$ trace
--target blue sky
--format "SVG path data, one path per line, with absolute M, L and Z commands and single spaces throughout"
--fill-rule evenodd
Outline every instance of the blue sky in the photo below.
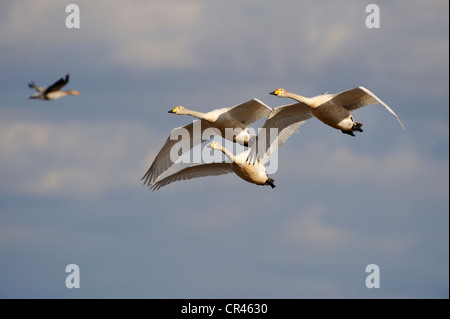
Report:
M 76 1 L 80 9 L 80 29 L 69 29 L 65 27 L 67 1 L 43 0 L 20 0 L 0 3 L 0 298 L 449 298 L 449 18 L 447 1 L 380 1 L 380 29 L 369 29 L 365 26 L 367 1 L 238 1 Z M 352 113 L 365 130 L 353 138 L 312 119 L 305 123 L 278 152 L 278 171 L 272 174 L 277 188 L 254 186 L 231 174 L 174 183 L 153 193 L 139 181 L 173 128 L 191 123 L 193 118 L 166 113 L 177 105 L 205 112 L 216 108 L 232 106 L 256 97 L 273 108 L 290 102 L 268 94 L 279 87 L 307 96 L 342 91 L 364 85 L 384 101 L 404 120 L 406 130 L 380 105 L 367 106 Z M 26 84 L 49 85 L 69 72 L 71 77 L 66 89 L 77 89 L 81 94 L 50 102 L 27 99 L 33 93 Z M 66 289 L 66 265 L 77 264 L 80 269 L 80 289 Z M 380 289 L 367 289 L 365 267 L 376 263 L 380 269 Z

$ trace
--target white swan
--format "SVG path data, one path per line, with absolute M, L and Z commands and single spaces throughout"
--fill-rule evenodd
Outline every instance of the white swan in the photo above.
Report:
M 64 96 L 69 95 L 79 95 L 79 92 L 75 90 L 61 91 L 61 88 L 65 86 L 69 81 L 69 74 L 67 74 L 65 80 L 63 77 L 49 87 L 37 87 L 32 81 L 28 86 L 33 89 L 37 91 L 38 93 L 29 97 L 29 99 L 52 100 L 58 99 Z
M 181 115 L 190 115 L 199 118 L 200 122 L 192 123 L 182 127 L 175 128 L 172 132 L 159 152 L 148 170 L 141 180 L 144 180 L 144 184 L 151 185 L 168 169 L 172 166 L 177 159 L 184 153 L 202 142 L 202 136 L 206 129 L 214 128 L 220 131 L 221 136 L 243 145 L 248 146 L 250 141 L 253 137 L 249 134 L 248 125 L 263 118 L 268 116 L 272 109 L 258 99 L 253 99 L 233 107 L 216 109 L 207 113 L 203 113 L 186 109 L 182 106 L 178 106 L 168 112 Z M 226 131 L 227 128 L 235 130 L 235 134 L 231 136 Z M 181 152 L 173 152 L 172 149 L 177 144 Z M 182 135 L 181 140 L 171 138 L 171 137 Z M 201 129 L 198 131 L 194 128 L 198 123 Z M 183 134 L 188 134 L 188 138 L 183 138 Z
M 217 109 L 206 113 L 190 110 L 182 106 L 178 106 L 168 112 L 179 115 L 189 115 L 208 122 L 213 127 L 218 129 L 221 133 L 223 137 L 226 137 L 226 128 L 236 129 L 240 132 L 233 137 L 232 141 L 247 146 L 251 138 L 251 136 L 248 131 L 248 125 L 265 117 L 270 113 L 272 109 L 258 99 L 253 99 L 249 101 L 233 107 Z
M 294 99 L 300 103 L 298 108 L 299 112 L 305 113 L 309 112 L 318 119 L 324 123 L 349 135 L 354 136 L 353 131 L 363 132 L 361 128 L 362 124 L 354 121 L 350 112 L 366 105 L 375 104 L 379 103 L 385 107 L 389 112 L 395 116 L 404 130 L 404 125 L 400 119 L 391 108 L 390 108 L 374 94 L 366 88 L 359 86 L 359 87 L 346 91 L 335 94 L 325 94 L 310 98 L 304 97 L 300 95 L 289 92 L 282 88 L 277 89 L 270 94 L 280 97 Z
M 154 191 L 175 181 L 186 180 L 200 177 L 227 174 L 233 172 L 241 178 L 250 183 L 261 185 L 267 185 L 273 188 L 275 187 L 273 179 L 268 176 L 263 163 L 257 162 L 253 164 L 247 162 L 249 150 L 247 150 L 235 156 L 223 146 L 216 142 L 212 142 L 210 145 L 211 148 L 221 151 L 233 162 L 229 163 L 224 162 L 220 163 L 213 163 L 196 165 L 185 168 L 153 184 L 150 188 Z

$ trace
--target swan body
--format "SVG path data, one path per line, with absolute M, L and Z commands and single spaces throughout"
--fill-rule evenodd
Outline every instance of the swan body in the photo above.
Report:
M 69 74 L 67 74 L 65 78 L 66 79 L 62 78 L 48 87 L 39 87 L 34 84 L 34 82 L 29 83 L 29 87 L 39 92 L 29 97 L 29 99 L 51 100 L 55 100 L 68 95 L 79 95 L 79 92 L 75 90 L 61 91 L 61 88 L 65 86 L 69 81 Z
M 267 174 L 263 164 L 261 163 L 251 164 L 247 162 L 247 159 L 249 151 L 248 150 L 236 156 L 235 156 L 223 146 L 216 142 L 212 142 L 209 146 L 213 149 L 222 151 L 232 162 L 232 168 L 235 173 L 240 177 L 248 182 L 253 183 L 259 185 L 271 185 L 274 189 L 273 180 L 274 179 L 270 179 Z
M 273 188 L 275 187 L 273 179 L 268 176 L 263 163 L 258 162 L 254 164 L 248 162 L 247 160 L 249 149 L 235 156 L 223 146 L 216 142 L 212 142 L 209 146 L 213 149 L 222 151 L 231 161 L 231 163 L 221 162 L 223 163 L 213 163 L 196 165 L 185 168 L 153 184 L 150 188 L 154 191 L 173 182 L 183 180 L 207 176 L 227 174 L 233 172 L 245 181 L 258 185 L 267 185 Z
M 403 123 L 393 110 L 388 106 L 374 94 L 366 88 L 359 86 L 359 87 L 346 91 L 335 94 L 325 94 L 310 98 L 304 97 L 300 95 L 289 92 L 282 88 L 277 89 L 269 94 L 279 97 L 293 99 L 299 102 L 299 112 L 309 112 L 315 117 L 324 123 L 347 134 L 354 136 L 353 132 L 356 131 L 362 132 L 361 125 L 363 124 L 355 122 L 350 112 L 364 106 L 378 103 L 384 106 L 389 112 L 395 116 L 404 130 Z
M 216 109 L 206 113 L 199 112 L 187 109 L 182 106 L 177 106 L 168 112 L 180 115 L 189 115 L 200 119 L 200 122 L 195 122 L 182 127 L 178 127 L 173 130 L 146 173 L 142 178 L 144 184 L 151 185 L 168 169 L 172 166 L 179 157 L 185 152 L 193 148 L 202 142 L 202 136 L 205 130 L 212 128 L 220 131 L 221 136 L 243 145 L 248 146 L 255 137 L 250 135 L 248 131 L 248 126 L 252 123 L 268 116 L 272 109 L 258 99 L 253 99 L 233 107 Z M 174 153 L 172 150 L 177 143 L 180 148 L 181 152 Z M 230 136 L 226 129 L 233 129 L 234 133 Z M 171 138 L 180 135 L 182 136 L 181 140 Z M 196 125 L 201 128 L 196 131 Z M 186 139 L 182 137 L 188 135 Z
M 251 136 L 248 130 L 248 125 L 258 120 L 267 116 L 271 112 L 271 108 L 257 99 L 253 99 L 249 101 L 231 108 L 220 108 L 206 113 L 190 110 L 182 106 L 178 106 L 168 112 L 171 113 L 181 115 L 189 115 L 209 123 L 213 127 L 218 129 L 221 133 L 223 137 L 227 137 L 226 130 L 228 128 L 234 129 L 237 134 L 233 136 L 232 141 L 249 147 Z
M 203 113 L 190 110 L 187 109 L 182 106 L 177 106 L 172 110 L 168 112 L 180 115 L 190 115 L 207 122 L 211 124 L 211 127 L 217 128 L 220 132 L 222 137 L 226 136 L 225 128 L 234 128 L 238 135 L 233 135 L 232 141 L 238 143 L 242 145 L 248 146 L 251 136 L 246 125 L 241 121 L 231 116 L 227 112 L 227 108 L 217 109 L 213 111 L 207 113 Z

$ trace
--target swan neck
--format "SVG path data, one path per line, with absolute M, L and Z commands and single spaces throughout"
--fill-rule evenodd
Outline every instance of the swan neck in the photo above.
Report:
M 188 115 L 193 116 L 199 119 L 208 120 L 205 115 L 204 113 L 192 110 L 186 109 L 185 110 L 185 114 Z
M 236 163 L 236 159 L 234 155 L 235 154 L 233 154 L 223 146 L 220 146 L 220 150 L 234 163 Z
M 299 102 L 304 103 L 309 105 L 311 101 L 310 102 L 310 98 L 305 97 L 298 94 L 293 93 L 289 92 L 286 92 L 286 96 L 289 98 L 291 98 Z

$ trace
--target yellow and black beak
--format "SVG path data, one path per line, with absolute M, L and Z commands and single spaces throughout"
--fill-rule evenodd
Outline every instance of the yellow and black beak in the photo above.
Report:
M 178 109 L 178 107 L 176 107 L 171 110 L 167 112 L 169 113 L 176 113 Z
M 279 94 L 280 90 L 281 89 L 278 89 L 274 91 L 269 93 L 269 94 L 277 96 Z

